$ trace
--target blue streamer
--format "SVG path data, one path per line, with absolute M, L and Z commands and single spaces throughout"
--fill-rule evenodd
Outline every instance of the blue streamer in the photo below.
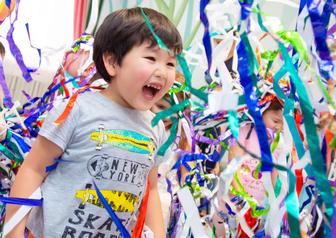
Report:
M 249 16 L 252 10 L 253 0 L 239 0 L 239 4 L 241 5 L 241 20 L 246 20 Z
M 191 167 L 186 163 L 196 161 L 200 161 L 209 160 L 213 162 L 218 162 L 221 158 L 218 152 L 216 151 L 214 151 L 214 153 L 210 155 L 202 154 L 204 153 L 199 154 L 193 153 L 188 153 L 181 156 L 176 162 L 172 168 L 173 171 L 173 169 L 177 169 L 182 165 L 186 167 L 186 168 Z
M 13 132 L 12 133 L 12 138 L 16 141 L 23 153 L 26 153 L 30 151 L 31 147 L 26 143 L 22 137 Z
M 318 60 L 319 70 L 321 74 L 325 80 L 331 79 L 335 80 L 335 67 L 331 58 L 328 46 L 326 41 L 327 35 L 328 25 L 330 18 L 331 12 L 333 11 L 332 0 L 326 0 L 323 9 L 322 13 L 320 16 L 318 8 L 321 1 L 317 0 L 307 0 L 307 6 L 314 34 L 316 48 L 320 58 L 320 60 Z
M 209 31 L 209 22 L 205 12 L 205 9 L 210 0 L 201 0 L 200 5 L 200 19 L 204 26 L 204 31 L 203 38 L 202 40 L 205 48 L 208 65 L 207 73 L 208 72 L 209 72 L 211 67 L 212 61 L 212 51 L 210 38 Z
M 61 157 L 57 157 L 59 158 L 54 159 L 54 163 L 50 165 L 46 166 L 46 171 L 47 173 L 57 168 L 57 167 L 60 161 L 61 162 L 69 162 L 71 161 L 66 161 L 61 158 Z
M 301 0 L 300 3 L 298 14 L 299 15 L 300 15 L 306 4 L 306 0 Z
M 261 153 L 261 158 L 262 162 L 261 171 L 272 171 L 272 157 L 270 149 L 268 142 L 266 130 L 265 126 L 262 120 L 262 117 L 260 109 L 258 106 L 258 101 L 255 90 L 253 84 L 252 77 L 257 77 L 254 75 L 253 68 L 253 59 L 250 58 L 249 51 L 251 54 L 252 50 L 248 40 L 246 33 L 241 34 L 241 40 L 238 46 L 238 62 L 239 66 L 238 68 L 240 76 L 240 80 L 242 85 L 244 89 L 245 100 L 248 107 L 249 112 L 253 118 L 255 123 L 258 140 Z M 252 64 L 250 67 L 249 63 Z
M 305 190 L 308 196 L 308 199 L 304 201 L 300 209 L 300 214 L 304 208 L 312 201 L 312 197 L 314 193 L 314 185 L 307 185 L 309 186 L 305 187 Z
M 121 234 L 123 238 L 131 238 L 130 234 L 128 232 L 120 220 L 110 206 L 98 188 L 95 182 L 93 181 L 94 186 L 99 199 L 107 211 L 109 215 L 116 225 Z
M 43 200 L 43 198 L 39 199 L 20 198 L 12 197 L 8 197 L 0 196 L 0 202 L 7 204 L 23 205 L 26 206 L 42 206 Z

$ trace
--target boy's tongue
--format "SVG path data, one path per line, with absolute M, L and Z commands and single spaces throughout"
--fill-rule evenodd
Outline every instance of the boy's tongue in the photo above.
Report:
M 143 94 L 145 98 L 145 99 L 150 100 L 152 100 L 154 97 L 156 93 L 156 89 L 155 89 L 151 87 L 144 86 L 143 89 Z

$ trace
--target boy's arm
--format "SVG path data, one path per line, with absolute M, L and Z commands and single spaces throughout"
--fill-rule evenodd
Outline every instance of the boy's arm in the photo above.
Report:
M 54 159 L 59 157 L 63 152 L 61 148 L 47 139 L 41 136 L 38 136 L 32 147 L 30 151 L 19 170 L 13 185 L 11 189 L 10 196 L 15 197 L 27 198 L 40 186 L 47 174 L 46 171 L 46 167 L 54 163 Z M 12 238 L 23 237 L 24 235 L 24 231 L 27 219 L 27 215 L 6 237 L 9 238 L 14 237 Z M 6 223 L 13 216 L 20 206 L 16 205 L 8 205 L 6 209 Z
M 156 166 L 151 169 L 148 176 L 150 189 L 147 209 L 146 220 L 145 222 L 147 226 L 151 229 L 154 234 L 154 238 L 162 238 L 166 237 L 166 233 L 164 229 L 164 225 L 161 205 L 160 198 L 159 196 L 157 183 L 158 181 L 158 167 Z

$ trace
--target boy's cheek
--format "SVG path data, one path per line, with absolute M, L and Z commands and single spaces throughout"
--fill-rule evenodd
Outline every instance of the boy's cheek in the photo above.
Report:
M 147 69 L 145 68 L 147 67 L 141 67 L 143 68 L 138 68 L 134 71 L 134 75 L 136 78 L 138 82 L 146 82 L 151 76 L 152 72 L 151 72 Z
M 168 89 L 167 90 L 167 91 L 173 86 L 175 78 L 175 76 L 169 76 L 167 79 L 167 80 L 166 84 Z

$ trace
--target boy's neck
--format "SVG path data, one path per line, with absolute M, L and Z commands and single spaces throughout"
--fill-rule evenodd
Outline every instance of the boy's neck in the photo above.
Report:
M 107 88 L 99 92 L 104 96 L 104 97 L 113 102 L 117 104 L 122 107 L 129 109 L 135 110 L 137 110 L 131 107 L 127 106 L 127 102 L 123 101 L 120 101 L 120 97 L 119 99 L 116 95 L 118 93 L 114 90 L 115 88 L 113 85 L 112 87 L 110 83 Z

